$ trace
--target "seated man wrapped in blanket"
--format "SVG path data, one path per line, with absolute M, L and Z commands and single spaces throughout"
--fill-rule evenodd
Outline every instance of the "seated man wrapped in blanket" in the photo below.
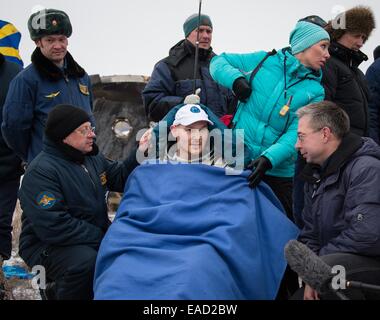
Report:
M 160 157 L 156 143 L 151 149 L 157 152 L 154 161 L 147 161 L 134 170 L 127 181 L 123 197 L 115 218 L 102 242 L 97 259 L 94 283 L 95 299 L 175 300 L 180 299 L 210 300 L 229 299 L 275 299 L 286 265 L 283 249 L 286 243 L 298 237 L 298 229 L 286 216 L 279 201 L 268 186 L 262 183 L 255 189 L 249 188 L 247 178 L 250 172 L 241 170 L 225 168 L 228 164 L 216 147 L 217 136 L 212 143 L 209 138 L 215 130 L 223 134 L 225 127 L 212 112 L 202 105 L 187 104 L 175 107 L 156 128 L 147 135 L 146 141 L 155 138 L 164 122 L 166 135 L 165 142 L 175 140 L 165 145 Z M 142 150 L 147 150 L 143 142 Z

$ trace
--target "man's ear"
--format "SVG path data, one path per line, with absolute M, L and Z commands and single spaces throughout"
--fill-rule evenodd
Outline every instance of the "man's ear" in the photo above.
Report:
M 177 127 L 175 125 L 171 125 L 170 127 L 170 131 L 174 138 L 176 138 L 178 135 L 177 131 Z
M 39 40 L 35 40 L 35 42 L 36 46 L 40 48 L 41 46 L 41 39 L 37 39 Z
M 326 127 L 325 126 L 322 130 L 324 141 L 326 142 L 330 141 L 333 135 L 333 134 L 330 128 Z

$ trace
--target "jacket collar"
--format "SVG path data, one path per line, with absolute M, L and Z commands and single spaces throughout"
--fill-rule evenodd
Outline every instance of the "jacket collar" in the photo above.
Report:
M 362 51 L 355 51 L 348 48 L 342 45 L 337 42 L 332 42 L 329 48 L 329 53 L 351 67 L 358 67 L 363 61 L 367 61 L 369 56 L 365 55 Z
M 81 153 L 80 151 L 62 142 L 56 142 L 46 137 L 44 139 L 44 145 L 43 149 L 45 152 L 53 155 L 76 163 L 81 164 L 85 161 L 85 156 L 93 156 L 99 154 L 99 148 L 94 142 L 92 151 L 86 154 Z
M 286 64 L 287 74 L 297 75 L 296 76 L 301 79 L 303 78 L 307 79 L 320 80 L 322 77 L 322 73 L 318 71 L 313 70 L 305 66 L 291 53 L 291 49 L 290 47 L 286 47 L 279 51 L 280 57 L 281 62 Z
M 51 61 L 43 55 L 38 47 L 34 51 L 31 58 L 32 63 L 33 63 L 42 77 L 46 77 L 52 81 L 58 81 L 64 78 L 65 75 L 69 77 L 78 78 L 82 78 L 85 74 L 85 70 L 80 66 L 76 62 L 73 58 L 69 52 L 67 52 L 65 59 L 66 64 L 65 73 Z
M 177 66 L 185 57 L 191 56 L 195 56 L 195 46 L 189 41 L 187 39 L 183 39 L 176 44 L 170 49 L 169 54 L 169 61 L 173 66 Z M 213 51 L 211 47 L 210 48 L 206 50 L 206 49 L 199 48 L 199 60 L 202 61 L 206 61 L 212 58 L 215 54 Z
M 0 53 L 0 68 L 2 66 L 5 61 L 5 56 L 4 58 L 3 54 Z
M 301 177 L 305 180 L 310 183 L 315 183 L 319 180 L 326 178 L 332 175 L 338 171 L 351 159 L 352 155 L 358 151 L 363 145 L 363 141 L 360 136 L 352 133 L 348 133 L 342 140 L 336 151 L 328 158 L 322 166 L 314 164 L 307 164 L 301 173 Z M 319 174 L 319 178 L 316 174 L 316 170 Z

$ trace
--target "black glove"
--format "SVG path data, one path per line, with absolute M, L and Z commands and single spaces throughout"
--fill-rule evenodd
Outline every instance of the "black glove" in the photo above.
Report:
M 235 95 L 240 101 L 245 102 L 250 96 L 252 92 L 252 90 L 248 82 L 244 77 L 240 77 L 235 80 L 233 84 L 233 91 Z
M 248 179 L 250 188 L 255 188 L 259 184 L 266 172 L 268 170 L 272 168 L 272 164 L 270 162 L 266 157 L 262 156 L 252 161 L 247 167 L 247 169 L 251 169 L 253 172 L 249 175 Z

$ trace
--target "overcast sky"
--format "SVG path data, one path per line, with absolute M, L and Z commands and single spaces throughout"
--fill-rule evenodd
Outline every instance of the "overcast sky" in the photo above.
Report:
M 84 67 L 89 74 L 112 75 L 119 74 L 150 75 L 154 65 L 157 61 L 167 56 L 169 48 L 184 37 L 182 27 L 184 21 L 190 14 L 198 12 L 199 0 L 101 0 L 39 0 L 0 0 L 0 18 L 13 23 L 22 33 L 20 52 L 25 64 L 30 64 L 30 56 L 35 47 L 29 36 L 27 29 L 27 19 L 37 6 L 60 9 L 69 15 L 73 28 L 73 34 L 69 40 L 69 50 L 77 61 Z M 343 9 L 348 9 L 356 5 L 369 5 L 377 15 L 380 26 L 380 0 L 316 0 L 312 1 L 306 0 L 202 0 L 202 12 L 211 16 L 214 27 L 212 47 L 216 53 L 227 52 L 246 52 L 277 49 L 287 46 L 289 34 L 298 19 L 316 13 L 328 21 Z M 364 72 L 373 60 L 372 50 L 380 43 L 380 28 L 377 28 L 362 50 L 369 56 L 370 60 L 360 66 Z

